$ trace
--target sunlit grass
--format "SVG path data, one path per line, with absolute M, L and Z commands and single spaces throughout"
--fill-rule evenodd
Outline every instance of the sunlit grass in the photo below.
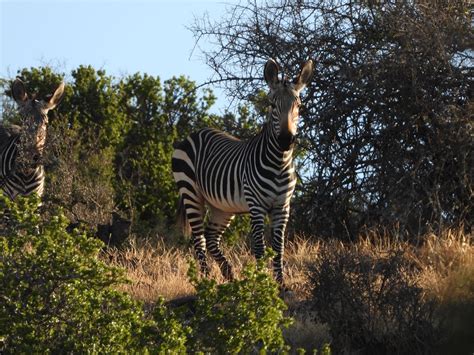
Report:
M 108 249 L 104 254 L 104 258 L 113 264 L 124 268 L 131 283 L 123 286 L 124 290 L 137 299 L 147 302 L 153 302 L 160 296 L 168 300 L 192 294 L 193 289 L 188 280 L 187 275 L 189 260 L 193 258 L 192 248 L 169 247 L 162 241 L 132 241 L 121 249 Z M 369 234 L 361 237 L 355 245 L 358 249 L 368 251 L 373 255 L 385 256 L 392 250 L 403 250 L 413 261 L 421 271 L 419 275 L 421 283 L 428 292 L 443 298 L 450 297 L 452 292 L 446 291 L 455 276 L 465 273 L 470 274 L 474 266 L 474 247 L 471 237 L 455 230 L 446 230 L 439 236 L 432 234 L 426 236 L 421 246 L 415 246 L 407 242 L 393 241 L 387 236 Z M 309 296 L 308 266 L 319 257 L 318 253 L 322 245 L 328 246 L 328 242 L 315 238 L 298 237 L 287 243 L 285 254 L 286 283 L 299 300 Z M 244 243 L 230 247 L 224 247 L 225 254 L 229 259 L 238 278 L 244 265 L 254 260 L 249 247 Z M 216 263 L 211 261 L 211 276 L 223 283 L 223 281 Z M 343 243 L 331 242 L 332 248 L 342 247 Z
M 452 329 L 462 329 L 453 336 L 454 341 L 469 344 L 469 330 L 463 332 L 474 306 L 474 246 L 471 237 L 457 230 L 444 230 L 440 235 L 429 234 L 422 238 L 423 242 L 417 245 L 391 239 L 388 235 L 369 233 L 360 237 L 352 246 L 377 258 L 383 258 L 394 251 L 402 251 L 417 269 L 416 280 L 423 289 L 426 296 L 436 300 L 440 317 L 453 316 L 449 319 Z M 110 263 L 124 268 L 131 283 L 121 286 L 123 290 L 146 304 L 152 304 L 160 297 L 170 300 L 193 295 L 194 290 L 187 277 L 189 261 L 194 256 L 190 247 L 170 247 L 163 241 L 133 241 L 121 249 L 109 249 L 103 255 Z M 289 308 L 288 312 L 296 321 L 285 333 L 287 340 L 294 347 L 312 349 L 332 340 L 327 325 L 314 322 L 314 315 L 308 305 L 311 295 L 310 270 L 322 250 L 344 249 L 347 245 L 340 242 L 326 241 L 317 238 L 299 237 L 287 243 L 285 253 L 285 263 L 286 283 L 291 292 L 285 294 L 284 299 Z M 254 260 L 248 245 L 243 242 L 241 244 L 223 248 L 233 266 L 236 276 L 239 277 L 244 265 Z M 224 282 L 216 263 L 211 260 L 211 276 L 220 282 Z M 453 335 L 445 334 L 447 338 Z

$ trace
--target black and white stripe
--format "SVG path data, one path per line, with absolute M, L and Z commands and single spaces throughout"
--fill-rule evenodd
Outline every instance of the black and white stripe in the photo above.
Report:
M 195 251 L 202 271 L 207 274 L 208 270 L 206 255 L 206 249 L 219 264 L 223 274 L 228 280 L 233 278 L 232 269 L 222 252 L 220 246 L 220 237 L 236 213 L 249 213 L 251 218 L 251 234 L 253 238 L 255 255 L 258 259 L 263 256 L 265 247 L 264 238 L 264 219 L 268 214 L 271 218 L 272 247 L 276 254 L 273 263 L 276 280 L 283 283 L 283 267 L 284 235 L 290 209 L 290 200 L 296 184 L 296 178 L 292 157 L 293 145 L 298 117 L 298 108 L 300 104 L 299 93 L 310 81 L 313 70 L 313 61 L 307 61 L 293 83 L 278 79 L 278 65 L 270 59 L 265 66 L 265 79 L 270 88 L 269 98 L 272 104 L 267 122 L 259 134 L 247 141 L 242 141 L 223 132 L 212 129 L 203 129 L 190 135 L 186 140 L 177 145 L 173 155 L 172 165 L 173 173 L 179 189 L 182 211 L 191 229 Z M 210 211 L 208 225 L 204 228 L 205 205 Z
M 0 127 L 0 139 L 3 143 L 0 152 L 0 185 L 5 195 L 13 200 L 18 195 L 26 196 L 35 193 L 41 196 L 44 190 L 44 183 L 45 177 L 43 165 L 32 162 L 31 168 L 27 170 L 17 169 L 15 162 L 18 151 L 18 142 L 20 138 L 20 128 L 16 126 L 9 127 Z

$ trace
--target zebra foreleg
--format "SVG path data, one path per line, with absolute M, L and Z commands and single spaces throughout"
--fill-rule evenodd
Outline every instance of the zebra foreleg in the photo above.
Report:
M 211 216 L 205 231 L 206 245 L 207 249 L 218 264 L 225 279 L 231 281 L 234 279 L 232 268 L 222 251 L 220 245 L 221 236 L 230 223 L 230 222 L 234 216 L 232 213 L 227 213 L 211 207 Z
M 276 254 L 273 260 L 273 267 L 275 278 L 278 283 L 283 284 L 283 265 L 284 243 L 284 235 L 286 227 L 289 217 L 289 206 L 285 206 L 285 207 L 273 209 L 271 215 L 271 228 L 272 248 Z
M 250 208 L 251 226 L 251 237 L 253 241 L 253 252 L 257 260 L 263 257 L 265 252 L 264 227 L 265 211 L 257 208 Z
M 194 231 L 193 233 L 193 243 L 195 254 L 199 264 L 201 273 L 206 277 L 210 276 L 209 275 L 209 267 L 207 263 L 206 250 L 206 244 L 205 239 L 203 234 L 194 234 Z

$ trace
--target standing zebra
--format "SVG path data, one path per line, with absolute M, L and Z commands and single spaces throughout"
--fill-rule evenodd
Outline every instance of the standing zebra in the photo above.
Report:
M 42 161 L 42 157 L 45 143 L 48 120 L 47 113 L 59 104 L 64 92 L 64 83 L 60 84 L 56 90 L 44 100 L 38 100 L 34 97 L 29 96 L 22 81 L 17 78 L 12 85 L 12 95 L 19 107 L 19 111 L 22 121 L 21 127 L 13 125 L 9 126 L 0 126 L 0 186 L 6 196 L 13 200 L 18 195 L 26 196 L 36 192 L 40 197 L 43 193 L 45 176 Z
M 188 223 L 191 229 L 195 252 L 202 272 L 207 275 L 209 271 L 206 259 L 206 248 L 218 263 L 225 278 L 232 279 L 234 274 L 220 247 L 220 237 L 236 213 L 250 213 L 251 221 L 251 233 L 254 243 L 254 253 L 257 259 L 264 255 L 264 219 L 267 214 L 271 216 L 272 247 L 276 254 L 273 263 L 276 280 L 283 284 L 283 265 L 284 233 L 289 216 L 290 202 L 296 183 L 295 171 L 292 159 L 293 145 L 297 129 L 300 101 L 299 94 L 310 81 L 313 73 L 313 63 L 310 59 L 302 66 L 299 74 L 292 83 L 285 79 L 279 80 L 277 63 L 271 59 L 266 62 L 264 70 L 264 78 L 270 89 L 269 98 L 271 105 L 266 123 L 260 133 L 247 141 L 242 141 L 218 130 L 206 128 L 193 133 L 185 140 L 177 145 L 173 155 L 172 164 L 173 175 L 179 189 L 180 199 L 180 218 L 183 223 Z M 205 230 L 204 226 L 205 204 L 210 209 L 210 217 Z

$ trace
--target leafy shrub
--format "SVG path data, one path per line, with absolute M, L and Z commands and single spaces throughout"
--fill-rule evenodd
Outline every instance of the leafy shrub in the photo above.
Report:
M 333 348 L 340 351 L 344 349 L 358 350 L 364 353 L 423 352 L 437 343 L 438 330 L 434 314 L 434 302 L 426 298 L 422 289 L 417 282 L 417 271 L 414 264 L 400 251 L 392 251 L 383 257 L 374 255 L 368 250 L 361 250 L 354 246 L 342 246 L 331 243 L 321 249 L 319 258 L 312 273 L 313 291 L 313 306 L 320 320 L 329 324 L 334 342 Z
M 108 266 L 97 258 L 102 243 L 77 232 L 67 233 L 65 229 L 68 222 L 62 213 L 57 213 L 48 221 L 42 222 L 36 208 L 38 202 L 37 198 L 19 199 L 15 204 L 0 196 L 0 217 L 4 218 L 5 210 L 9 210 L 10 220 L 4 224 L 0 234 L 0 333 L 5 353 L 28 352 L 42 353 L 71 352 L 113 353 L 139 349 L 143 327 L 146 323 L 143 319 L 143 313 L 139 304 L 128 296 L 111 288 L 124 281 L 122 270 Z
M 153 318 L 154 322 L 152 326 L 148 328 L 148 336 L 153 345 L 149 346 L 152 353 L 157 353 L 162 354 L 167 352 L 172 353 L 186 353 L 186 346 L 191 329 L 186 325 L 182 318 L 182 313 L 178 311 L 177 312 L 170 308 L 166 307 L 163 298 L 160 298 L 155 307 L 153 313 Z
M 194 303 L 181 311 L 182 323 L 189 323 L 188 351 L 200 351 L 214 353 L 249 353 L 258 351 L 279 351 L 288 349 L 283 338 L 282 329 L 291 323 L 291 319 L 284 316 L 285 304 L 279 296 L 278 286 L 264 266 L 264 261 L 260 261 L 259 266 L 250 265 L 245 268 L 242 279 L 218 285 L 213 279 L 198 279 L 197 270 L 194 264 L 190 267 L 189 274 L 190 279 L 196 289 L 197 293 Z M 164 319 L 163 314 L 155 314 L 156 323 L 161 325 Z M 179 333 L 182 329 L 176 328 Z

